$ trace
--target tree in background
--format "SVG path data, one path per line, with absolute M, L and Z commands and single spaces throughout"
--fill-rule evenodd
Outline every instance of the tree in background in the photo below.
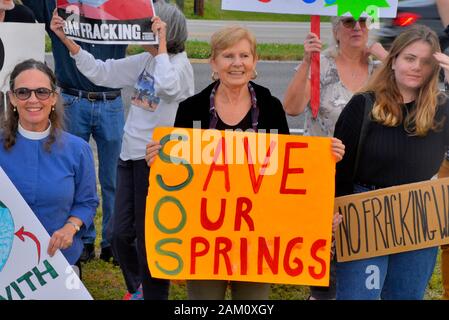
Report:
M 194 13 L 195 15 L 204 16 L 204 0 L 194 0 Z

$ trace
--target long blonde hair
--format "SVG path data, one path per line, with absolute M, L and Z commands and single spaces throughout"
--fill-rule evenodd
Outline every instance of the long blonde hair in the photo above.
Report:
M 395 60 L 404 49 L 410 45 L 418 41 L 422 41 L 430 45 L 432 52 L 441 52 L 438 37 L 434 31 L 427 27 L 422 25 L 416 25 L 400 34 L 394 41 L 390 50 L 389 54 L 382 65 L 373 76 L 366 87 L 360 90 L 366 92 L 374 92 L 376 97 L 376 101 L 371 114 L 374 121 L 386 126 L 393 127 L 403 124 L 406 131 L 413 136 L 425 136 L 431 130 L 436 130 L 440 124 L 435 122 L 435 116 L 439 100 L 442 96 L 438 86 L 439 64 L 433 58 L 432 67 L 432 74 L 423 84 L 419 90 L 415 102 L 417 107 L 404 118 L 402 110 L 404 103 L 403 98 L 396 83 L 394 71 L 392 67 Z

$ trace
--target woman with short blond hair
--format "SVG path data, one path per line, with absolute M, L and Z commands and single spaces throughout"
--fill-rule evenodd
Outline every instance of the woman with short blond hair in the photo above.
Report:
M 272 95 L 269 89 L 256 84 L 252 81 L 257 77 L 256 66 L 257 62 L 256 39 L 250 31 L 240 26 L 231 26 L 220 30 L 213 34 L 211 39 L 212 53 L 210 61 L 212 72 L 213 83 L 199 93 L 180 103 L 175 122 L 175 127 L 191 128 L 199 121 L 202 129 L 235 130 L 247 130 L 258 132 L 263 130 L 283 134 L 290 134 L 284 110 L 280 101 Z M 188 280 L 187 285 L 189 299 L 198 300 L 210 299 L 221 300 L 225 298 L 228 281 L 222 280 Z M 270 289 L 270 284 L 244 281 L 229 281 L 233 299 L 240 300 L 268 300 Z M 160 143 L 153 141 L 148 144 L 146 158 L 150 166 L 160 150 Z M 337 161 L 341 159 L 344 153 L 344 147 L 338 139 L 333 139 L 332 150 Z

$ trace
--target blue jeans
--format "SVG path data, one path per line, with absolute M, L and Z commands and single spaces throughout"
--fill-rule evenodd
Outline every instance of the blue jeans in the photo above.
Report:
M 429 248 L 376 257 L 347 262 L 337 263 L 337 300 L 422 300 L 425 294 L 425 290 L 434 270 L 438 250 L 438 246 Z M 354 185 L 354 193 L 359 193 L 369 191 L 366 187 Z
M 106 236 L 109 232 L 109 222 L 113 213 L 116 185 L 116 172 L 118 159 L 120 154 L 124 123 L 124 110 L 121 97 L 111 100 L 104 100 L 90 101 L 86 99 L 62 93 L 61 95 L 64 101 L 65 111 L 65 123 L 67 131 L 83 139 L 88 142 L 92 135 L 97 145 L 99 169 L 98 174 L 101 188 L 103 221 L 102 219 L 102 236 L 101 247 L 104 248 L 110 246 Z M 96 231 L 93 223 L 83 237 L 83 242 L 93 244 L 96 237 Z

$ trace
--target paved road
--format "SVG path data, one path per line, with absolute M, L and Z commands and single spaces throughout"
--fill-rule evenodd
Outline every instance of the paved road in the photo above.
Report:
M 259 76 L 256 82 L 261 85 L 268 87 L 271 90 L 272 94 L 282 101 L 284 93 L 291 78 L 293 76 L 294 68 L 297 64 L 297 62 L 269 62 L 261 61 L 257 64 L 257 68 Z M 195 93 L 197 93 L 211 83 L 211 70 L 208 63 L 193 63 L 195 86 Z M 288 120 L 290 128 L 303 128 L 303 116 L 298 117 L 288 117 Z M 132 90 L 130 87 L 123 90 L 123 94 L 126 110 L 128 110 L 130 101 L 130 97 Z M 54 67 L 53 58 L 51 54 L 46 54 L 46 61 L 53 69 Z
M 254 33 L 259 43 L 285 43 L 302 44 L 306 35 L 310 30 L 310 23 L 306 22 L 265 22 L 243 21 L 228 21 L 206 20 L 188 20 L 189 40 L 194 40 L 209 41 L 211 34 L 226 25 L 238 24 L 246 27 Z M 321 35 L 324 43 L 330 43 L 332 35 L 331 30 L 331 24 L 328 22 L 321 22 Z
M 297 64 L 297 62 L 267 62 L 261 61 L 257 63 L 257 68 L 259 76 L 255 82 L 268 88 L 271 90 L 272 94 L 282 101 L 285 91 L 292 76 L 293 76 L 294 68 Z M 195 82 L 195 92 L 197 93 L 211 83 L 211 72 L 209 64 L 199 64 L 193 63 Z M 296 117 L 288 117 L 289 128 L 303 128 L 304 123 L 303 116 Z

